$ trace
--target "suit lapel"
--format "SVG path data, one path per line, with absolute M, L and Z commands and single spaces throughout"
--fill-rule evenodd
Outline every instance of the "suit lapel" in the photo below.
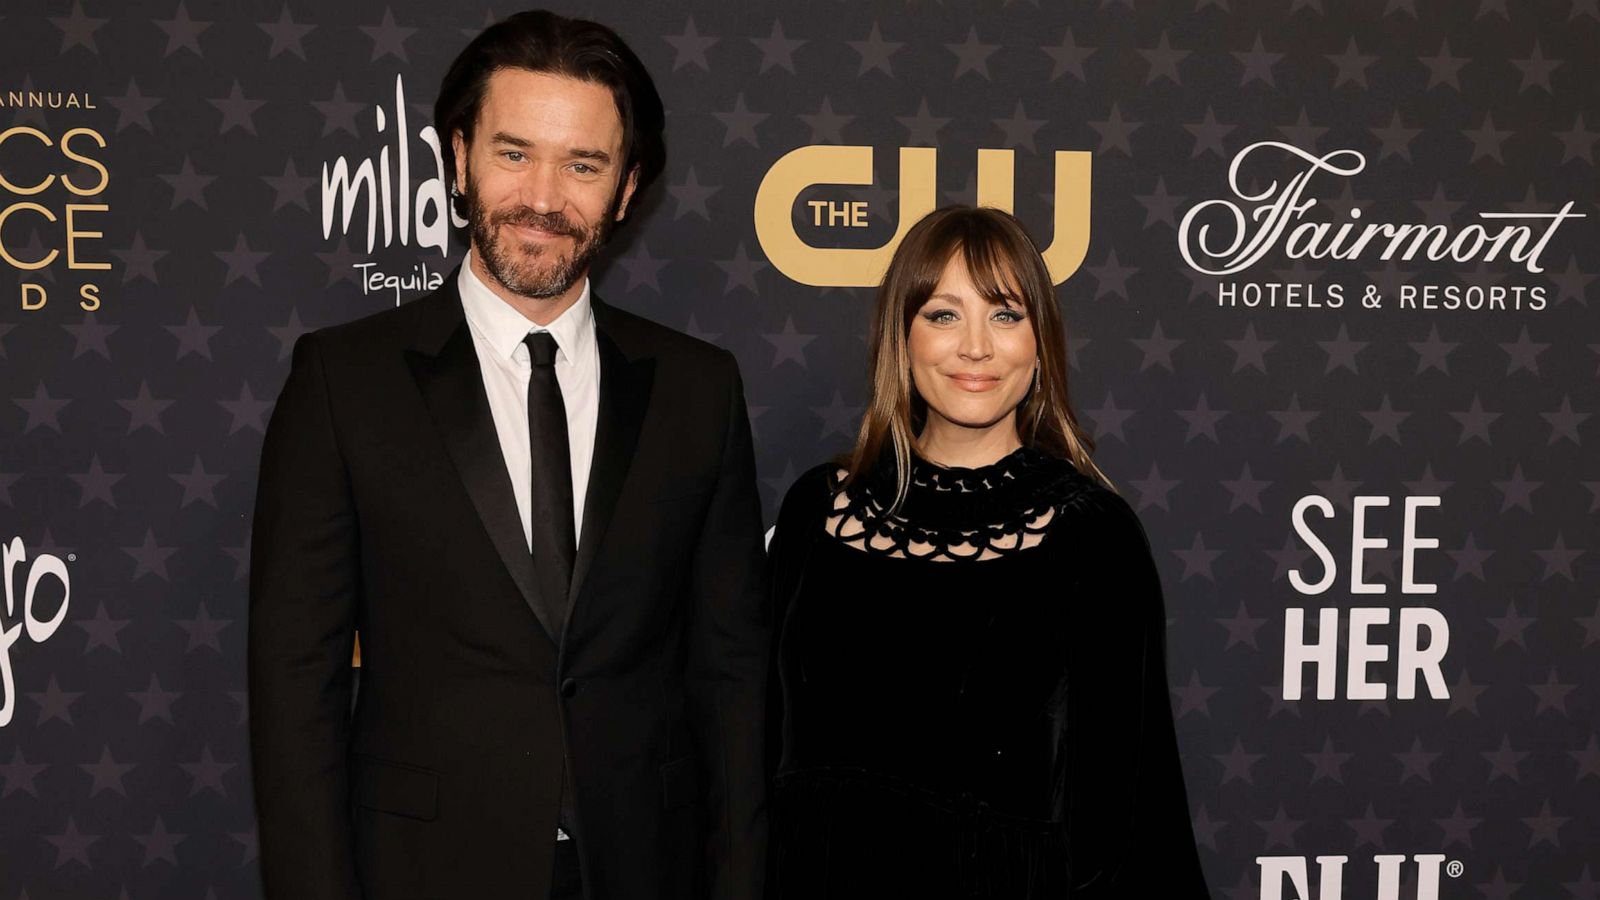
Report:
M 572 610 L 611 520 L 637 444 L 640 428 L 649 402 L 653 381 L 655 359 L 645 356 L 636 358 L 629 353 L 614 310 L 596 298 L 591 298 L 595 316 L 601 369 L 600 398 L 594 453 L 584 507 L 583 521 L 569 599 L 567 622 L 572 622 Z
M 534 562 L 526 543 L 520 515 L 483 384 L 479 362 L 455 286 L 455 276 L 449 276 L 440 294 L 418 302 L 431 304 L 422 310 L 417 337 L 406 355 L 410 369 L 482 524 L 523 598 L 553 641 L 558 633 L 542 603 Z

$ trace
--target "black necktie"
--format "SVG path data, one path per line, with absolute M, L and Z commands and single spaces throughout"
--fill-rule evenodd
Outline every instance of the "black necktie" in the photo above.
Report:
M 531 549 L 539 575 L 543 603 L 559 640 L 576 552 L 573 491 L 566 410 L 554 364 L 558 347 L 549 332 L 529 333 L 523 340 L 529 350 L 531 369 L 527 396 L 531 459 Z

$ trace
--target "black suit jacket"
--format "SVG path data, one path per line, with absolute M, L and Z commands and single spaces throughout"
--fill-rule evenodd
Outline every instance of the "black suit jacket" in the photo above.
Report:
M 253 769 L 266 895 L 274 900 L 544 897 L 548 893 L 564 757 L 568 762 L 584 879 L 589 900 L 702 897 L 742 900 L 758 896 L 765 840 L 762 723 L 769 626 L 763 595 L 761 527 L 749 426 L 736 362 L 727 352 L 593 300 L 602 369 L 597 437 L 565 629 L 557 641 L 536 616 L 538 585 L 482 383 L 479 364 L 452 275 L 444 289 L 394 310 L 302 337 L 266 435 L 253 530 L 249 648 Z M 361 690 L 351 715 L 351 644 L 359 629 L 362 648 Z

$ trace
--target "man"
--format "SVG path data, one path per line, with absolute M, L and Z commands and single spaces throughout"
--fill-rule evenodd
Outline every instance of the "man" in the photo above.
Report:
M 435 111 L 457 202 L 471 224 L 469 258 L 441 290 L 397 309 L 302 337 L 265 439 L 254 526 L 249 648 L 254 777 L 266 895 L 273 900 L 560 897 L 753 899 L 759 895 L 764 839 L 762 732 L 769 627 L 762 598 L 760 526 L 749 424 L 732 355 L 602 303 L 586 278 L 596 252 L 664 165 L 662 104 L 641 63 L 613 32 L 598 25 L 530 11 L 488 28 L 464 50 L 445 77 Z M 351 714 L 350 648 L 358 630 L 363 654 L 360 691 Z

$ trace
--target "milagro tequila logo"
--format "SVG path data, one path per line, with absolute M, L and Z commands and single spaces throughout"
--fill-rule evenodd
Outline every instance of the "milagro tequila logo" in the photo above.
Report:
M 366 251 L 395 246 L 436 250 L 441 258 L 448 256 L 450 228 L 468 224 L 450 209 L 439 134 L 430 123 L 411 133 L 403 77 L 396 75 L 392 119 L 381 103 L 373 109 L 377 134 L 385 140 L 375 156 L 354 160 L 343 155 L 321 165 L 321 217 L 323 238 L 342 240 L 354 234 L 359 240 L 364 233 Z M 393 291 L 397 305 L 403 291 L 426 291 L 438 288 L 444 276 L 425 261 L 416 263 L 406 275 L 384 273 L 374 261 L 354 263 L 364 292 Z M 413 150 L 426 164 L 430 159 L 432 175 L 413 184 Z
M 70 598 L 70 583 L 66 562 L 51 554 L 40 554 L 22 571 L 21 566 L 29 560 L 20 536 L 0 546 L 0 570 L 4 576 L 5 615 L 0 620 L 0 727 L 8 726 L 14 714 L 16 692 L 12 661 L 13 648 L 25 634 L 30 642 L 41 644 L 55 634 L 67 615 Z M 60 587 L 59 604 L 50 618 L 40 619 L 48 607 L 47 594 L 54 592 L 48 585 L 53 582 Z M 20 600 L 17 592 L 20 585 Z
M 1321 218 L 1310 215 L 1319 205 L 1318 190 L 1330 191 L 1325 182 L 1358 176 L 1366 168 L 1366 156 L 1353 149 L 1339 149 L 1319 156 L 1285 142 L 1261 141 L 1241 149 L 1228 167 L 1228 186 L 1233 198 L 1208 199 L 1187 210 L 1178 227 L 1178 243 L 1183 259 L 1195 272 L 1227 277 L 1245 272 L 1277 251 L 1292 260 L 1380 262 L 1497 263 L 1516 265 L 1532 276 L 1546 272 L 1543 256 L 1560 227 L 1569 220 L 1585 218 L 1570 200 L 1555 212 L 1479 212 L 1469 225 L 1363 222 L 1363 210 L 1352 206 L 1339 222 L 1337 212 Z M 1485 283 L 1400 285 L 1396 309 L 1544 309 L 1548 302 L 1545 285 L 1504 285 Z M 1346 285 L 1224 281 L 1218 281 L 1217 305 L 1227 307 L 1340 308 L 1347 301 Z M 1290 169 L 1292 177 L 1269 180 L 1264 188 L 1249 188 L 1242 174 L 1247 164 Z M 1386 304 L 1375 285 L 1366 285 L 1359 296 L 1362 307 L 1376 310 Z

